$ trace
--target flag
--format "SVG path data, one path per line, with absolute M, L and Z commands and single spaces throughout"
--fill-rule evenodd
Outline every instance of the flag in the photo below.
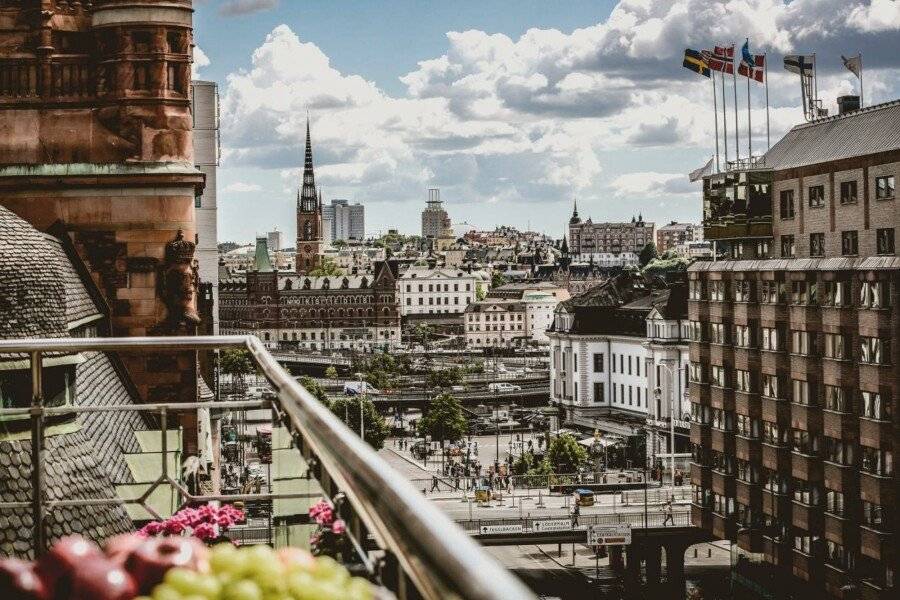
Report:
M 713 158 L 710 158 L 708 162 L 703 166 L 689 173 L 689 182 L 695 182 L 701 179 L 706 176 L 711 175 L 713 171 Z
M 700 52 L 690 49 L 685 49 L 683 66 L 705 77 L 710 77 L 710 68 Z
M 861 55 L 856 55 L 858 56 L 848 58 L 842 55 L 841 58 L 845 67 L 859 78 L 861 77 L 861 70 L 862 66 L 861 61 Z
M 764 82 L 765 60 L 765 55 L 754 55 L 749 52 L 749 43 L 747 40 L 742 47 L 742 58 L 738 69 L 738 73 L 744 76 L 759 82 Z
M 786 55 L 784 58 L 784 68 L 790 72 L 803 75 L 811 75 L 814 69 L 814 65 L 815 63 L 813 55 Z
M 706 50 L 702 51 L 702 56 L 707 63 L 710 69 L 728 74 L 734 74 L 734 46 L 726 47 L 715 46 L 712 51 Z

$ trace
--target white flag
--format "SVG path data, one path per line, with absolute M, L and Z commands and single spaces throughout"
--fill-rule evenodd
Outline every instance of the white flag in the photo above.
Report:
M 858 56 L 848 58 L 842 55 L 843 66 L 853 73 L 859 78 L 860 76 L 862 66 L 861 59 L 861 55 L 856 55 Z
M 703 166 L 693 171 L 689 175 L 689 181 L 693 182 L 697 181 L 701 179 L 705 176 L 712 174 L 713 170 L 713 158 L 710 158 L 708 162 Z

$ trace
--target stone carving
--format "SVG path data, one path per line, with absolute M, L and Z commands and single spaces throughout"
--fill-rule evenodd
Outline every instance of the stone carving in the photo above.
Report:
M 166 325 L 171 329 L 177 328 L 182 323 L 189 326 L 199 324 L 200 320 L 196 310 L 195 300 L 198 278 L 197 269 L 194 259 L 195 243 L 184 239 L 183 232 L 179 230 L 175 239 L 167 244 L 165 250 L 165 264 L 163 268 L 162 286 L 163 298 L 168 311 Z

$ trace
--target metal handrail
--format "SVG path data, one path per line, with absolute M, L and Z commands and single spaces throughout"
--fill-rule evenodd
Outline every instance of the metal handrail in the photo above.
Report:
M 397 473 L 369 446 L 305 389 L 277 363 L 258 338 L 251 336 L 199 336 L 195 337 L 75 338 L 0 341 L 0 355 L 29 353 L 38 384 L 36 398 L 40 398 L 39 384 L 42 352 L 82 352 L 189 351 L 244 347 L 249 350 L 257 365 L 276 392 L 275 407 L 292 431 L 299 435 L 331 479 L 343 493 L 380 548 L 395 561 L 416 592 L 404 591 L 405 583 L 400 581 L 398 592 L 401 598 L 417 596 L 430 599 L 534 600 L 535 596 L 518 579 L 502 567 L 447 516 L 417 492 L 410 482 Z M 38 418 L 45 408 L 32 407 L 32 414 Z

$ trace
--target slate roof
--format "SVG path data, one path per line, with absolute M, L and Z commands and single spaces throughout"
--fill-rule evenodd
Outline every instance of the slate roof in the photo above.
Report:
M 95 447 L 84 433 L 78 432 L 49 436 L 45 440 L 45 496 L 47 500 L 100 499 L 116 498 L 116 493 L 95 456 Z M 103 540 L 111 536 L 132 530 L 131 522 L 122 506 L 110 505 L 101 507 L 72 507 L 58 508 L 47 512 L 44 527 L 49 544 L 67 535 L 80 534 L 95 540 Z M 5 502 L 25 502 L 31 500 L 31 443 L 29 439 L 22 441 L 0 441 L 0 499 Z M 27 559 L 34 558 L 31 509 L 0 510 L 0 556 L 14 556 Z
M 62 281 L 64 286 L 65 302 L 65 314 L 68 327 L 72 327 L 76 324 L 102 317 L 102 313 L 98 308 L 77 271 L 66 253 L 61 241 L 51 235 L 45 235 L 49 243 L 48 247 L 53 253 L 53 261 L 59 264 L 62 274 Z
M 900 99 L 895 101 L 867 107 L 860 110 L 824 118 L 795 126 L 765 154 L 765 167 L 778 170 L 799 167 L 900 149 Z
M 129 453 L 139 453 L 141 450 L 133 431 L 147 429 L 147 425 L 138 411 L 85 412 L 78 416 L 84 431 L 96 449 L 96 457 L 113 484 L 133 483 L 133 478 L 123 455 Z M 124 371 L 115 356 L 104 353 L 86 353 L 84 362 L 78 365 L 76 373 L 76 404 L 80 406 L 102 406 L 135 404 L 140 401 L 124 382 Z

